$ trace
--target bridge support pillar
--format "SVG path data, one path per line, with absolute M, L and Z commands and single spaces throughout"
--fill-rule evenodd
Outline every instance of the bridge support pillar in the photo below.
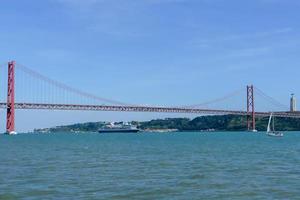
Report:
M 17 133 L 15 131 L 15 61 L 12 61 L 8 63 L 8 84 L 7 103 L 7 115 L 6 132 L 8 134 L 13 134 Z
M 248 86 L 247 87 L 247 123 L 248 131 L 251 131 L 256 132 L 256 128 L 255 111 L 254 90 L 254 86 L 252 85 Z

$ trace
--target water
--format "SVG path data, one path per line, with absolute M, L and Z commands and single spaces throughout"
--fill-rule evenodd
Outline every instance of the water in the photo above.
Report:
M 271 138 L 262 134 L 244 133 L 187 133 L 165 134 L 82 134 L 70 134 L 66 134 L 0 136 L 0 199 L 112 199 L 116 200 L 131 199 L 220 199 L 300 199 L 300 133 L 289 133 L 283 138 Z

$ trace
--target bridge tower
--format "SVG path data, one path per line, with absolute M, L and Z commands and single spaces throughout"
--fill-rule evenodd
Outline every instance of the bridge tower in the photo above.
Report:
M 8 63 L 8 84 L 7 103 L 7 116 L 6 133 L 9 134 L 13 134 L 17 133 L 15 131 L 15 61 L 12 61 Z
M 247 87 L 247 119 L 247 123 L 248 131 L 251 131 L 256 132 L 256 128 L 255 111 L 255 107 L 254 90 L 254 86 L 252 85 L 248 86 Z

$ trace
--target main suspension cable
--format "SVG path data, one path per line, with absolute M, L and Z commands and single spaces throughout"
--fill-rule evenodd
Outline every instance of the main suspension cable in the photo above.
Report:
M 87 98 L 103 102 L 112 103 L 110 104 L 125 105 L 129 106 L 133 104 L 130 104 L 126 103 L 109 99 L 97 96 L 93 94 L 82 91 L 78 89 L 76 89 L 65 84 L 49 78 L 31 69 L 30 68 L 18 63 L 16 66 L 24 72 L 34 77 L 44 81 L 59 88 L 69 92 L 74 93 Z

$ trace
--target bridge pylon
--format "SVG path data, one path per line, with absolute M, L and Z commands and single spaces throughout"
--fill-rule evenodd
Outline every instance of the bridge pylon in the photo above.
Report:
M 255 110 L 255 105 L 254 90 L 254 86 L 252 85 L 248 85 L 247 88 L 247 125 L 248 131 L 252 131 L 254 132 L 258 131 L 256 129 Z
M 8 83 L 7 102 L 7 113 L 6 130 L 6 134 L 13 134 L 17 133 L 15 131 L 15 61 L 12 61 L 8 63 Z

